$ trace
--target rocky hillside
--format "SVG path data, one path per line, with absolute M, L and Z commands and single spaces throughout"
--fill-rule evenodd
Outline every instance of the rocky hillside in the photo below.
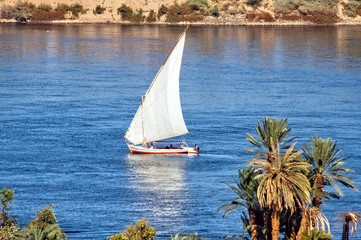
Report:
M 334 23 L 338 22 L 345 23 L 361 23 L 361 0 L 207 0 L 100 0 L 62 0 L 58 1 L 48 0 L 31 0 L 27 1 L 11 0 L 0 0 L 0 18 L 5 19 L 9 19 L 16 18 L 16 14 L 22 14 L 26 11 L 25 18 L 31 21 L 50 21 L 57 20 L 77 22 L 153 22 L 157 23 L 162 22 L 168 22 L 172 23 L 181 22 L 196 22 L 206 24 L 231 24 L 254 23 L 287 23 L 291 22 L 298 23 L 310 22 L 313 23 Z M 77 13 L 72 9 L 79 9 Z

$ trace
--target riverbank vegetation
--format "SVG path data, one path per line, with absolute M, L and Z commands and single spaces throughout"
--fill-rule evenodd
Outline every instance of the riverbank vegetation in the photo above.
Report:
M 3 188 L 0 192 L 1 201 L 0 228 L 0 240 L 46 240 L 65 240 L 66 236 L 57 223 L 56 225 L 57 220 L 52 209 L 53 205 L 51 204 L 36 213 L 36 218 L 28 223 L 27 226 L 21 229 L 17 223 L 16 217 L 10 215 L 10 203 L 14 203 L 14 191 L 6 188 Z
M 304 0 L 242 0 L 238 1 L 230 0 L 188 0 L 181 3 L 174 2 L 167 5 L 162 5 L 157 9 L 146 9 L 146 5 L 135 8 L 122 4 L 115 9 L 102 5 L 97 5 L 91 9 L 78 3 L 68 5 L 64 3 L 57 3 L 57 7 L 47 4 L 41 4 L 37 6 L 29 2 L 19 2 L 14 5 L 9 5 L 3 4 L 0 10 L 0 18 L 5 19 L 14 19 L 18 22 L 36 22 L 60 20 L 78 20 L 80 15 L 92 15 L 92 19 L 100 18 L 102 15 L 111 14 L 111 21 L 119 22 L 140 23 L 171 23 L 186 22 L 217 23 L 217 19 L 221 22 L 226 22 L 230 19 L 238 18 L 241 22 L 261 22 L 296 21 L 325 24 L 335 23 L 346 19 L 361 18 L 361 0 L 351 0 L 347 1 L 339 0 L 318 0 L 314 1 Z M 116 13 L 115 17 L 112 12 Z
M 63 20 L 67 18 L 76 19 L 80 14 L 84 14 L 88 11 L 84 7 L 84 6 L 80 4 L 74 4 L 70 5 L 64 4 L 58 4 L 56 8 L 54 8 L 48 4 L 41 4 L 37 6 L 34 4 L 27 2 L 19 2 L 14 6 L 3 6 L 0 13 L 0 17 L 4 19 L 14 19 L 18 22 L 23 23 L 30 21 L 36 22 L 41 21 Z M 102 10 L 96 9 L 99 13 Z
M 286 119 L 270 119 L 266 116 L 263 121 L 259 121 L 256 130 L 256 136 L 247 133 L 247 139 L 253 147 L 245 150 L 253 154 L 246 167 L 238 170 L 238 178 L 235 185 L 228 185 L 237 197 L 220 207 L 218 211 L 224 212 L 224 217 L 237 210 L 239 210 L 243 226 L 243 233 L 236 236 L 227 236 L 231 238 L 259 240 L 277 240 L 281 239 L 300 240 L 333 239 L 329 222 L 322 209 L 327 200 L 338 199 L 344 195 L 341 186 L 358 191 L 353 179 L 346 175 L 355 171 L 345 166 L 345 158 L 341 156 L 341 150 L 337 149 L 337 142 L 329 138 L 323 139 L 317 136 L 311 137 L 309 144 L 304 143 L 302 149 L 297 149 L 296 138 L 290 136 L 291 128 L 288 128 Z M 10 240 L 17 239 L 46 239 L 51 240 L 66 239 L 65 234 L 57 224 L 51 205 L 38 212 L 36 218 L 28 223 L 26 227 L 22 229 L 17 225 L 15 216 L 10 216 L 10 204 L 14 202 L 14 191 L 4 188 L 0 192 L 1 201 L 0 230 L 0 239 Z M 110 236 L 107 240 L 156 240 L 156 230 L 148 224 L 147 220 L 143 219 L 134 224 L 132 224 L 122 232 Z M 361 224 L 361 213 L 349 212 L 339 216 L 343 223 L 343 229 L 342 240 L 348 240 L 350 235 L 356 232 L 357 224 Z M 194 234 L 183 235 L 170 236 L 170 240 L 206 240 Z

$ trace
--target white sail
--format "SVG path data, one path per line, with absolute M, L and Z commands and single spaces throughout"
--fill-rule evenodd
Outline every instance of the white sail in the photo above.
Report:
M 155 141 L 186 134 L 188 131 L 184 121 L 181 107 L 179 91 L 179 80 L 180 70 L 185 40 L 186 31 L 184 32 L 178 41 L 176 45 L 160 69 L 145 95 L 141 104 L 137 111 L 125 136 L 128 140 L 134 144 L 139 144 L 144 141 L 148 142 Z

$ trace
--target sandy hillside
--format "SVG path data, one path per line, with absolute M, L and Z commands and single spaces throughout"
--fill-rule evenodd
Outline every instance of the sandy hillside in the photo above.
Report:
M 162 4 L 166 6 L 172 5 L 176 1 L 172 0 L 100 0 L 62 0 L 58 1 L 52 0 L 31 0 L 27 1 L 21 0 L 24 2 L 29 2 L 33 3 L 37 6 L 41 4 L 50 4 L 54 9 L 58 3 L 63 3 L 69 5 L 73 4 L 78 3 L 84 6 L 88 10 L 86 14 L 81 14 L 78 20 L 85 21 L 115 21 L 120 20 L 120 16 L 117 14 L 117 10 L 123 3 L 135 10 L 142 8 L 144 10 L 144 14 L 147 15 L 150 10 L 157 12 L 159 8 Z M 94 15 L 93 12 L 97 5 L 103 6 L 107 10 L 102 14 L 98 15 Z M 0 0 L 0 7 L 3 5 L 14 5 L 20 1 L 16 0 Z M 185 2 L 185 0 L 177 0 L 177 3 L 181 3 Z

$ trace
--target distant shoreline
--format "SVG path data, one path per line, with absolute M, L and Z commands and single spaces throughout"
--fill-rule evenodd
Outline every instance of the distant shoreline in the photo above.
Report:
M 361 21 L 357 21 L 353 20 L 349 21 L 346 20 L 334 23 L 315 23 L 303 21 L 277 21 L 273 22 L 255 21 L 247 21 L 235 18 L 228 20 L 223 18 L 221 19 L 214 18 L 212 19 L 207 19 L 202 21 L 194 22 L 181 22 L 175 23 L 161 22 L 145 23 L 147 22 L 140 23 L 136 23 L 118 20 L 114 21 L 105 20 L 94 20 L 96 19 L 88 20 L 78 20 L 80 19 L 72 20 L 66 20 L 44 21 L 29 22 L 25 23 L 30 25 L 37 24 L 55 24 L 53 25 L 62 24 L 108 24 L 131 25 L 147 26 L 156 25 L 160 25 L 181 26 L 185 25 L 204 26 L 251 26 L 290 26 L 290 27 L 307 26 L 361 26 Z M 12 24 L 17 22 L 15 20 L 0 19 L 0 24 Z

